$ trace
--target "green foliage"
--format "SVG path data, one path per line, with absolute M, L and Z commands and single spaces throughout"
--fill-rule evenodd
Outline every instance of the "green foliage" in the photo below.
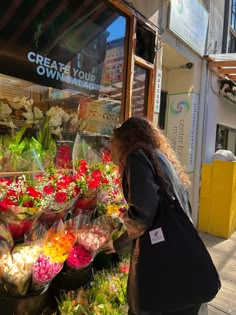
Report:
M 95 275 L 94 280 L 91 284 L 89 288 L 85 289 L 80 289 L 76 292 L 72 293 L 71 292 L 62 294 L 60 300 L 58 300 L 58 308 L 61 315 L 122 315 L 127 314 L 126 288 L 127 282 L 127 274 L 122 273 L 117 270 L 113 270 L 109 272 L 103 271 L 99 272 Z

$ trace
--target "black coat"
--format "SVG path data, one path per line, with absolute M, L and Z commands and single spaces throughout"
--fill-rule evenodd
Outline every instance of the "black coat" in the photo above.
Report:
M 132 239 L 132 246 L 130 268 L 127 290 L 127 297 L 130 310 L 135 314 L 140 314 L 140 309 L 144 310 L 141 304 L 148 305 L 151 296 L 155 298 L 155 285 L 163 285 L 163 289 L 168 295 L 168 284 L 157 283 L 153 284 L 151 280 L 147 281 L 146 277 L 150 277 L 155 274 L 155 266 L 147 261 L 146 265 L 140 265 L 140 255 L 145 249 L 145 254 L 149 255 L 146 248 L 142 248 L 143 244 L 142 239 L 150 236 L 149 232 L 157 215 L 158 209 L 165 205 L 165 196 L 161 187 L 161 182 L 152 164 L 145 154 L 142 150 L 138 150 L 128 155 L 122 182 L 124 195 L 129 205 L 129 209 L 125 215 L 124 220 L 127 232 L 114 242 L 114 247 L 119 254 Z M 177 198 L 183 209 L 190 219 L 190 206 L 187 193 L 180 182 L 176 173 L 172 166 L 163 155 L 157 152 L 157 156 L 163 170 L 168 176 L 170 184 L 170 190 L 175 198 Z M 146 306 L 144 311 L 149 311 Z M 150 256 L 149 262 L 153 258 Z M 156 302 L 158 305 L 158 296 Z

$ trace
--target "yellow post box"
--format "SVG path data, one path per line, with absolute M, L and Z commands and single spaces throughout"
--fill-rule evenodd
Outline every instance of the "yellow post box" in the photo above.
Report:
M 202 164 L 200 202 L 198 224 L 198 230 L 207 233 L 225 238 L 229 238 L 236 228 L 236 162 L 220 161 L 215 161 L 211 164 Z

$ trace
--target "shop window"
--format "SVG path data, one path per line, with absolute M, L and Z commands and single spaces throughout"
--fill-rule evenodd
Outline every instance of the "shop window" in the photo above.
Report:
M 216 136 L 216 141 L 215 150 L 223 149 L 227 149 L 228 139 L 228 129 L 226 127 L 219 125 L 217 125 Z
M 163 130 L 165 130 L 166 115 L 167 101 L 167 97 L 168 93 L 164 91 L 161 91 L 160 109 L 160 111 L 158 117 L 158 126 Z
M 232 0 L 231 7 L 231 23 L 230 25 L 233 31 L 234 30 L 236 33 L 236 0 Z
M 223 149 L 228 150 L 235 154 L 236 156 L 236 129 L 235 129 L 225 126 L 218 124 L 217 123 L 216 134 L 216 141 L 215 150 Z
M 0 53 L 0 139 L 13 135 L 24 126 L 29 126 L 22 139 L 26 136 L 32 139 L 32 134 L 38 142 L 42 140 L 39 135 L 47 120 L 50 133 L 45 133 L 45 137 L 58 144 L 68 142 L 71 149 L 78 131 L 91 134 L 95 137 L 106 137 L 111 135 L 113 129 L 119 122 L 124 84 L 123 79 L 125 52 L 125 40 L 127 17 L 118 12 L 116 8 L 102 1 L 83 0 L 79 1 L 73 0 L 60 1 L 52 0 L 33 4 L 29 1 L 19 2 L 17 10 L 13 10 L 13 1 L 1 2 L 0 6 L 1 16 L 0 39 L 1 44 Z M 49 141 L 44 141 L 45 151 L 49 152 Z M 30 144 L 28 143 L 21 153 L 27 150 Z M 0 163 L 2 156 L 0 151 Z
M 137 23 L 136 34 L 136 45 L 135 54 L 140 57 L 146 61 L 153 63 L 154 62 L 154 58 L 155 38 L 155 34 L 148 29 L 143 25 L 139 23 Z
M 132 116 L 143 117 L 147 115 L 147 96 L 148 90 L 149 74 L 148 70 L 144 68 L 137 65 L 135 65 L 134 70 L 133 86 L 132 91 Z

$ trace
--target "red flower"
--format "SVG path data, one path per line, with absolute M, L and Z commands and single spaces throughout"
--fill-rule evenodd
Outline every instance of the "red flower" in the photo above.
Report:
M 129 272 L 129 266 L 124 264 L 120 264 L 119 269 L 120 272 L 124 274 L 128 274 Z
M 43 178 L 43 174 L 36 174 L 35 177 L 37 179 L 42 179 Z
M 67 196 L 65 192 L 58 192 L 56 193 L 54 198 L 56 202 L 61 203 L 62 203 L 66 202 L 67 198 Z
M 110 152 L 111 154 L 110 150 L 106 149 L 107 150 L 104 149 L 102 153 L 102 160 L 104 163 L 108 163 L 112 160 L 111 159 Z
M 83 175 L 84 174 L 88 171 L 87 162 L 85 160 L 81 160 L 80 162 L 80 166 L 78 172 L 78 173 Z
M 48 195 L 53 193 L 54 191 L 54 186 L 50 184 L 45 186 L 44 185 L 43 192 Z
M 74 191 L 73 195 L 75 196 L 80 193 L 81 189 L 80 191 L 80 188 L 77 186 L 74 187 Z
M 31 196 L 34 198 L 41 197 L 41 193 L 35 190 L 35 188 L 31 186 L 29 186 L 28 188 L 27 186 L 26 192 Z
M 120 183 L 120 179 L 118 178 L 114 178 L 113 180 L 114 184 L 119 185 Z
M 16 197 L 17 195 L 16 191 L 12 189 L 9 189 L 7 192 L 7 196 L 10 197 Z
M 5 198 L 6 199 L 2 199 L 0 202 L 0 211 L 3 212 L 7 212 L 9 207 L 9 206 L 16 205 L 17 205 L 17 203 L 12 201 L 11 199 Z
M 100 170 L 94 170 L 91 175 L 93 179 L 98 180 L 100 181 L 102 177 L 102 174 Z
M 109 184 L 109 182 L 106 178 L 102 178 L 102 182 L 101 180 L 102 184 Z
M 92 179 L 93 180 L 88 180 L 88 187 L 91 189 L 95 189 L 99 187 L 100 182 L 98 180 Z
M 66 189 L 66 188 L 68 185 L 69 184 L 63 181 L 58 181 L 56 184 L 58 190 L 65 189 Z
M 23 203 L 23 206 L 26 207 L 33 207 L 34 205 L 32 201 L 27 201 Z

